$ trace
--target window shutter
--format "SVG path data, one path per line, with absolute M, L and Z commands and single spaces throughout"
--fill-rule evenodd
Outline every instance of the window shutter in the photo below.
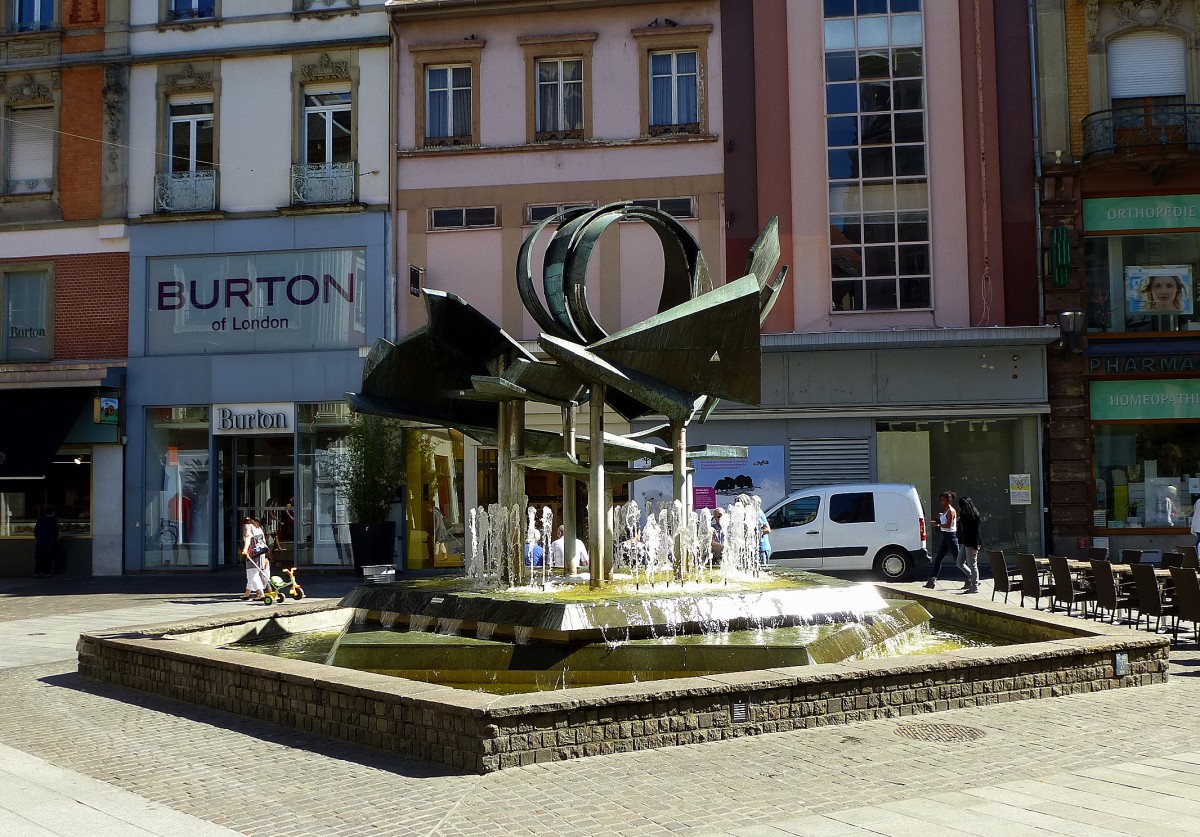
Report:
M 1187 95 L 1186 69 L 1187 63 L 1185 42 L 1180 36 L 1164 32 L 1146 31 L 1123 36 L 1110 42 L 1107 49 L 1110 99 Z
M 866 438 L 846 438 L 842 439 L 817 439 L 793 440 L 789 442 L 788 492 L 792 492 L 813 486 L 841 483 L 857 483 L 870 482 L 870 440 Z
M 34 108 L 10 110 L 10 137 L 11 141 L 7 179 L 11 181 L 36 180 L 50 180 L 54 172 L 54 108 Z

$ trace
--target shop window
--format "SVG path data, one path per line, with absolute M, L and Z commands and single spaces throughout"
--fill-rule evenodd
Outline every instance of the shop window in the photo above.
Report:
M 1096 528 L 1116 529 L 1121 528 L 1188 529 L 1194 503 L 1200 496 L 1192 491 L 1200 480 L 1200 442 L 1195 435 L 1193 426 L 1172 421 L 1115 425 L 1093 424 L 1093 457 L 1095 473 L 1093 523 Z
M 348 502 L 337 481 L 337 471 L 350 425 L 350 412 L 346 403 L 341 401 L 298 405 L 299 451 L 296 472 L 298 494 L 293 508 L 296 561 L 298 565 L 348 566 L 352 564 L 350 548 Z
M 209 566 L 211 551 L 211 532 L 208 411 L 205 406 L 151 408 L 147 410 L 144 481 L 144 506 L 141 532 L 144 539 L 144 564 L 145 568 Z
M 53 459 L 43 480 L 15 481 L 0 491 L 0 536 L 19 536 L 32 537 L 34 524 L 43 510 L 52 509 L 59 520 L 60 532 L 63 536 L 91 534 L 91 502 L 92 468 L 91 452 L 64 448 Z
M 1166 233 L 1144 235 L 1092 236 L 1085 240 L 1088 300 L 1087 305 L 1088 329 L 1093 332 L 1154 332 L 1193 331 L 1199 329 L 1195 300 L 1196 286 L 1196 267 L 1200 259 L 1200 236 L 1195 233 Z

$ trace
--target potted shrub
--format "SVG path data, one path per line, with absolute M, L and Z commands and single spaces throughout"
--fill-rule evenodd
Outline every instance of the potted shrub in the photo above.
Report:
M 396 522 L 388 519 L 392 506 L 402 497 L 405 474 L 404 432 L 402 426 L 394 420 L 376 415 L 359 413 L 354 415 L 346 440 L 345 450 L 337 471 L 337 482 L 348 504 L 351 547 L 356 574 L 361 575 L 363 566 L 392 564 L 396 540 Z

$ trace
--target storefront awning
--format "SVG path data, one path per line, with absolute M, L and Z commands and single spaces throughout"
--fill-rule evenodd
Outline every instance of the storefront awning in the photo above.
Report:
M 41 479 L 45 477 L 53 458 L 77 419 L 85 403 L 95 392 L 89 388 L 67 388 L 0 391 L 0 479 Z

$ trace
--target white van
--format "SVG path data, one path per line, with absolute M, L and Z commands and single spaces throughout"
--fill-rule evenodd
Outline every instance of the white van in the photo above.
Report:
M 846 484 L 808 488 L 792 494 L 766 512 L 770 527 L 771 565 L 828 571 L 849 570 L 872 570 L 884 580 L 895 581 L 911 576 L 915 568 L 929 565 L 931 561 L 927 548 L 925 515 L 917 491 L 912 484 Z

